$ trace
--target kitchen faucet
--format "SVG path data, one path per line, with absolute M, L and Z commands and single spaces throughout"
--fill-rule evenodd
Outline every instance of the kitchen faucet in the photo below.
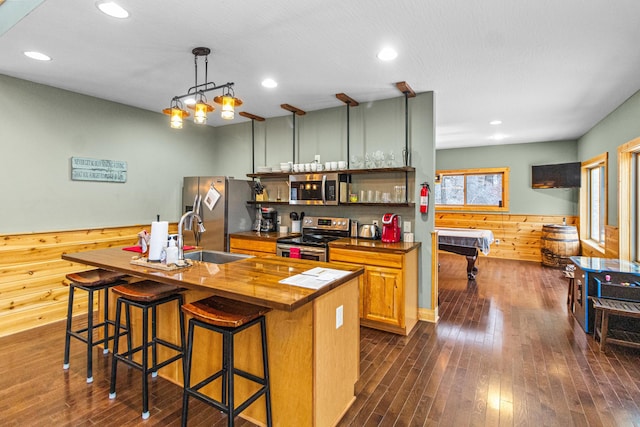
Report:
M 188 211 L 182 215 L 178 224 L 178 243 L 177 241 L 178 249 L 178 264 L 184 265 L 184 251 L 183 228 L 184 222 L 188 217 L 192 221 L 197 218 L 198 224 L 198 232 L 202 232 L 206 231 L 201 218 L 198 214 L 193 211 Z

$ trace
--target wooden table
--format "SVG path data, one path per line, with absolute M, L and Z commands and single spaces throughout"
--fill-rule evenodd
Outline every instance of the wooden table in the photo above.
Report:
M 215 264 L 195 262 L 193 266 L 174 271 L 164 271 L 130 264 L 132 254 L 118 247 L 63 255 L 63 259 L 125 273 L 136 277 L 184 287 L 190 290 L 185 293 L 185 303 L 215 294 L 238 300 L 274 308 L 266 315 L 274 426 L 334 426 L 355 399 L 354 387 L 359 377 L 359 282 L 363 267 L 340 265 L 276 257 L 250 258 L 226 264 Z M 318 266 L 349 271 L 348 275 L 317 290 L 280 284 L 281 280 Z M 240 335 L 236 344 L 236 366 L 251 372 L 261 373 L 259 330 L 252 328 Z M 205 374 L 219 369 L 220 337 L 196 336 L 197 347 L 206 350 L 194 355 L 193 379 L 203 378 Z M 169 340 L 178 338 L 178 314 L 173 306 L 159 314 L 158 329 Z M 258 423 L 264 423 L 265 413 L 261 398 L 242 415 Z M 182 373 L 179 364 L 173 364 L 160 370 L 160 375 L 182 386 Z M 238 401 L 251 393 L 238 381 Z M 336 325 L 338 312 L 342 312 L 342 325 Z

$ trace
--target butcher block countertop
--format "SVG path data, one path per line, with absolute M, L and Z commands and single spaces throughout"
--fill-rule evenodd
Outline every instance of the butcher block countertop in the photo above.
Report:
M 407 253 L 421 246 L 421 242 L 408 242 L 386 243 L 379 240 L 356 238 L 341 238 L 343 239 L 336 240 L 329 243 L 329 248 L 337 248 L 358 250 L 378 252 L 397 253 Z
M 214 294 L 279 310 L 292 311 L 323 295 L 362 274 L 364 268 L 356 266 L 335 265 L 319 262 L 278 257 L 263 257 L 249 258 L 225 264 L 216 264 L 194 261 L 192 266 L 170 271 L 165 271 L 131 264 L 132 253 L 117 247 L 83 252 L 63 254 L 62 259 L 128 274 L 132 276 L 201 291 L 209 291 Z M 298 274 L 316 267 L 333 268 L 350 272 L 351 273 L 318 289 L 313 289 L 278 283 L 281 280 Z

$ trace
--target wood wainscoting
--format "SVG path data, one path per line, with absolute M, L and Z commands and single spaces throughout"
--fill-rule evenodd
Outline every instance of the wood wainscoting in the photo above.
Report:
M 137 233 L 144 229 L 150 230 L 150 225 L 134 225 L 129 226 L 49 232 L 0 235 L 0 336 L 4 336 L 60 320 L 66 318 L 68 295 L 68 282 L 64 276 L 68 273 L 87 270 L 93 268 L 60 259 L 62 254 L 118 246 L 135 245 L 137 241 Z M 87 296 L 85 292 L 77 292 L 74 301 L 74 313 L 86 313 Z M 177 233 L 177 224 L 170 224 L 170 233 Z
M 579 218 L 577 216 L 527 215 L 501 214 L 502 213 L 488 214 L 448 212 L 436 212 L 435 221 L 435 227 L 452 228 L 470 228 L 491 230 L 499 242 L 492 245 L 488 256 L 494 258 L 541 262 L 541 234 L 543 225 L 552 224 L 563 224 L 563 219 L 566 218 L 566 224 L 578 227 Z

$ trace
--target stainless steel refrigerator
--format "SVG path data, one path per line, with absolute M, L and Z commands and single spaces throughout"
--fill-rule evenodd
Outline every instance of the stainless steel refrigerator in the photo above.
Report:
M 229 251 L 229 233 L 252 230 L 254 210 L 246 202 L 252 199 L 252 181 L 236 179 L 223 176 L 201 176 L 199 177 L 185 177 L 183 182 L 182 205 L 182 213 L 197 209 L 202 218 L 206 231 L 200 234 L 199 246 L 205 249 L 224 251 Z M 184 231 L 184 242 L 188 245 L 196 245 L 195 231 Z M 192 228 L 197 231 L 197 226 Z

